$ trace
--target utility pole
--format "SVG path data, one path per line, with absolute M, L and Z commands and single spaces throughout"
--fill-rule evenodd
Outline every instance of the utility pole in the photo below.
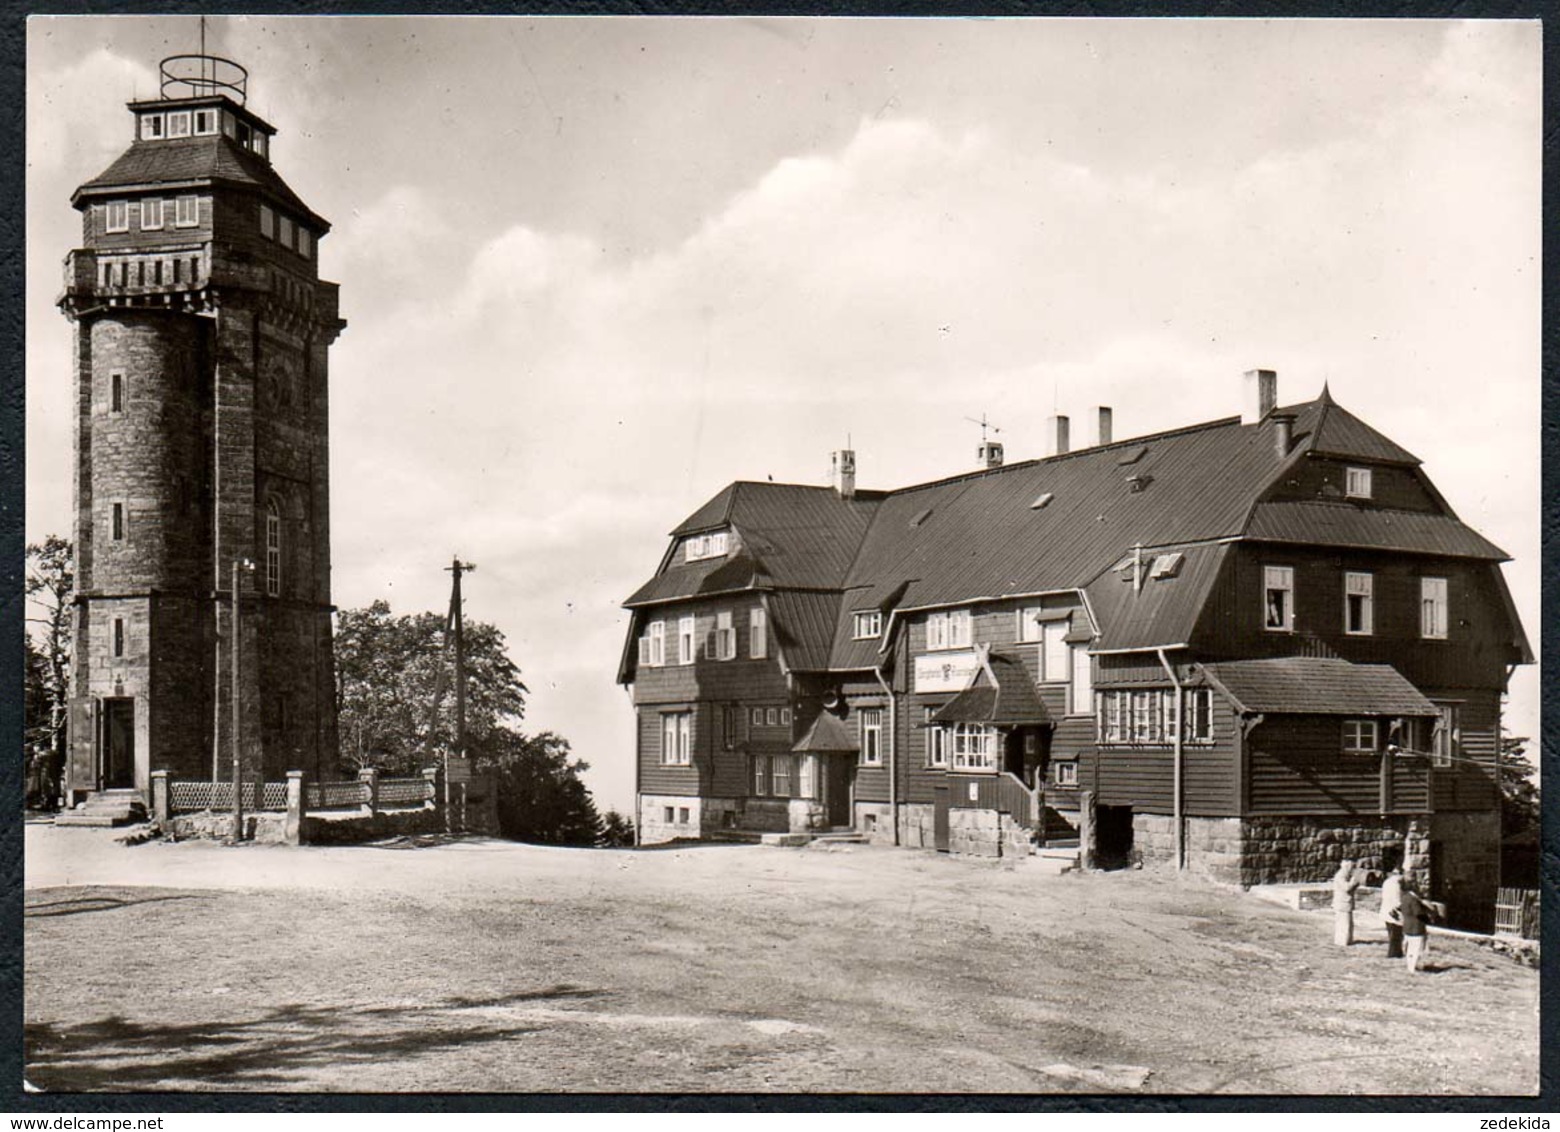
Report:
M 245 557 L 235 557 L 232 566 L 231 598 L 232 602 L 231 631 L 232 641 L 231 664 L 232 684 L 231 688 L 233 815 L 234 822 L 233 837 L 234 842 L 243 840 L 242 760 L 241 703 L 242 694 L 241 661 L 240 585 L 242 575 L 253 571 L 256 565 Z
M 455 657 L 456 733 L 453 751 L 454 757 L 466 761 L 466 688 L 461 581 L 462 575 L 476 570 L 475 564 L 464 563 L 456 556 L 447 570 L 452 573 L 452 591 L 449 621 L 453 639 Z M 451 826 L 449 761 L 447 755 L 445 780 L 446 830 Z M 461 827 L 464 832 L 467 792 L 467 783 L 464 777 L 461 783 Z M 469 774 L 469 763 L 463 766 L 463 774 Z

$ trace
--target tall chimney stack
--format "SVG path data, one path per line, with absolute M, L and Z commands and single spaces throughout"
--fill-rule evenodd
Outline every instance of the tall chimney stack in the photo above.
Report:
M 1097 412 L 1097 445 L 1107 445 L 1111 443 L 1113 438 L 1113 416 L 1112 409 L 1107 406 L 1099 406 Z
M 987 440 L 982 442 L 978 449 L 977 456 L 983 469 L 992 469 L 1002 466 L 1004 459 L 1004 449 L 1001 442 Z
M 1066 415 L 1056 414 L 1047 418 L 1047 424 L 1045 434 L 1045 455 L 1049 457 L 1069 453 L 1069 419 Z
M 830 479 L 831 485 L 837 492 L 841 499 L 852 499 L 855 494 L 855 452 L 851 449 L 842 449 L 831 453 L 831 468 Z
M 1274 428 L 1274 439 L 1277 456 L 1281 460 L 1288 456 L 1293 444 L 1293 427 L 1297 417 L 1291 413 L 1272 413 L 1271 418 Z
M 1244 373 L 1244 396 L 1242 418 L 1242 424 L 1256 423 L 1266 418 L 1277 405 L 1277 371 L 1262 369 L 1253 369 Z

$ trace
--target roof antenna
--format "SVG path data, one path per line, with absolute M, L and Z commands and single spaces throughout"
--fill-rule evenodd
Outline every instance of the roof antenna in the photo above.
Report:
M 970 423 L 974 423 L 980 425 L 982 429 L 981 444 L 985 445 L 987 441 L 987 434 L 988 430 L 993 433 L 1000 433 L 1002 429 L 989 421 L 984 411 L 980 419 L 967 417 L 963 418 Z

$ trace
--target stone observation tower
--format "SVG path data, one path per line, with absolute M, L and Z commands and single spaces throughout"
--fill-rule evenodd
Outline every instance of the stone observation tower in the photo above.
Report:
M 71 198 L 83 219 L 83 246 L 67 255 L 61 309 L 75 325 L 75 543 L 77 551 L 75 648 L 66 791 L 70 803 L 100 791 L 147 792 L 153 770 L 188 779 L 228 778 L 236 750 L 246 772 L 275 780 L 292 768 L 330 777 L 336 758 L 329 545 L 328 348 L 345 324 L 338 316 L 337 285 L 318 279 L 317 250 L 330 225 L 303 203 L 271 166 L 273 127 L 246 107 L 248 72 L 232 61 L 201 53 L 162 60 L 160 98 L 129 103 L 134 133 L 129 149 Z

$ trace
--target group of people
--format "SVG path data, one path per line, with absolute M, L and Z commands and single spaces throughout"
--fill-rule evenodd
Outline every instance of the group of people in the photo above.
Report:
M 1401 864 L 1393 863 L 1381 885 L 1381 915 L 1386 928 L 1389 959 L 1402 958 L 1410 974 L 1419 970 L 1427 949 L 1428 925 L 1437 913 L 1434 905 L 1419 895 L 1405 878 Z M 1356 867 L 1356 862 L 1345 859 L 1333 879 L 1333 906 L 1335 917 L 1335 944 L 1346 947 L 1353 943 L 1356 891 L 1369 875 Z

